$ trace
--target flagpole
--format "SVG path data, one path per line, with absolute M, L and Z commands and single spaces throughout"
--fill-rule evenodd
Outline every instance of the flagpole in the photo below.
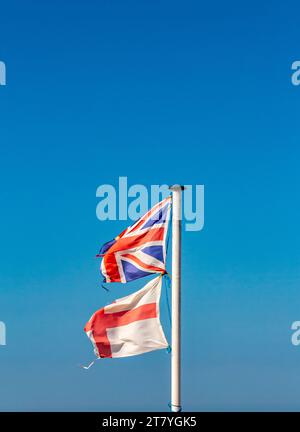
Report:
M 181 232 L 182 194 L 183 186 L 175 185 L 170 187 L 172 194 L 172 206 L 173 210 L 172 223 L 172 291 L 172 340 L 171 363 L 171 412 L 181 412 Z

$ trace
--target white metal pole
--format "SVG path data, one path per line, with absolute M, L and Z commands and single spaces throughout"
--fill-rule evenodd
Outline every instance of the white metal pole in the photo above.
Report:
M 171 363 L 171 411 L 176 412 L 181 412 L 181 221 L 182 193 L 183 187 L 179 185 L 175 185 L 170 188 L 172 192 L 172 206 L 173 210 L 172 223 L 172 294 L 172 340 Z

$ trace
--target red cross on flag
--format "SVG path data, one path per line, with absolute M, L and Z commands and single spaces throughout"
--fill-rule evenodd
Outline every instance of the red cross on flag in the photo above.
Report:
M 142 289 L 130 295 L 117 300 L 94 313 L 86 325 L 84 329 L 94 346 L 94 350 L 97 357 L 106 358 L 104 357 L 112 358 L 132 356 L 158 349 L 168 348 L 168 344 L 166 339 L 160 321 L 159 312 L 159 304 L 161 292 L 162 277 L 160 276 L 152 280 Z

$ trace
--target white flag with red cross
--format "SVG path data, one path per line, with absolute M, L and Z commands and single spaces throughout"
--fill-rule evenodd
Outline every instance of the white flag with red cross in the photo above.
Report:
M 148 352 L 153 350 L 167 348 L 168 344 L 160 322 L 159 309 L 159 304 L 161 292 L 162 277 L 160 276 L 151 281 L 142 289 L 130 295 L 117 300 L 94 313 L 86 325 L 84 329 L 94 346 L 94 350 L 97 357 L 104 358 L 112 358 L 132 356 Z

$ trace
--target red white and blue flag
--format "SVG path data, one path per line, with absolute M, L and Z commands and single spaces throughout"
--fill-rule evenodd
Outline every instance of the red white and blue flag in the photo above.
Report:
M 129 227 L 113 240 L 105 244 L 100 251 L 98 256 L 102 256 L 101 271 L 104 277 L 104 282 L 119 282 L 124 283 L 156 273 L 165 273 L 166 255 L 166 240 L 170 216 L 171 204 L 171 198 L 170 196 L 157 204 L 131 226 Z

